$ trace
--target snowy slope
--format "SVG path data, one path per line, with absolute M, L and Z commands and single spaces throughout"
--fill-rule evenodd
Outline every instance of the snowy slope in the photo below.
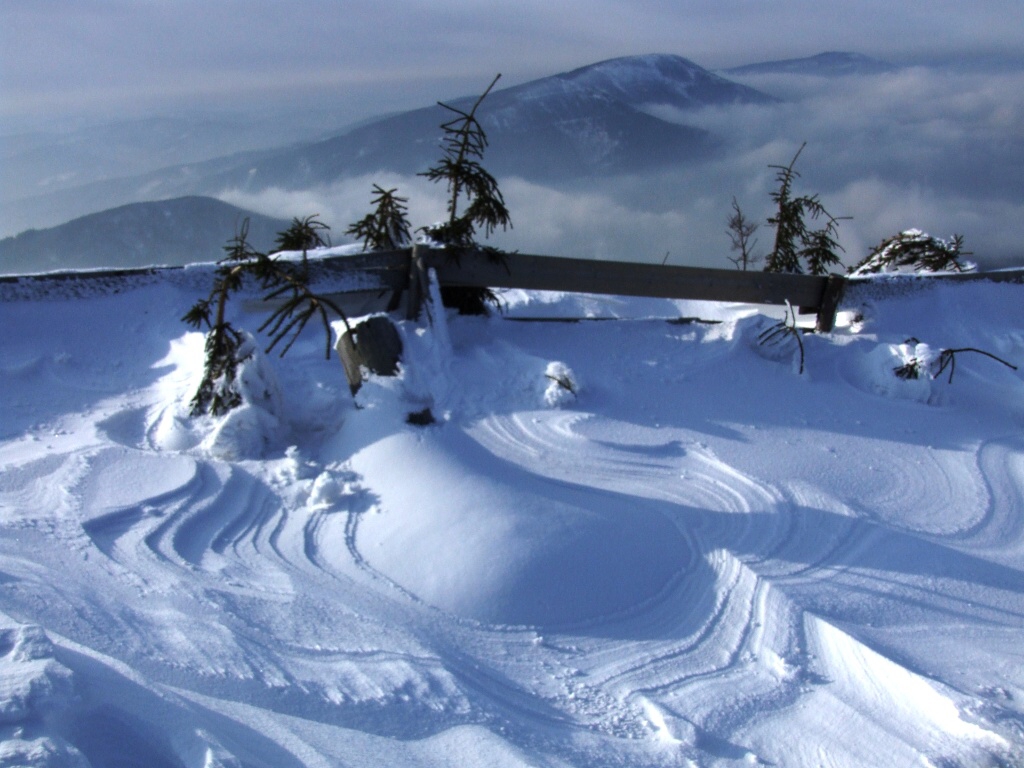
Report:
M 507 317 L 399 324 L 407 348 L 400 378 L 370 378 L 352 403 L 338 362 L 323 360 L 321 340 L 312 333 L 283 359 L 261 359 L 245 370 L 250 402 L 224 420 L 190 420 L 184 415 L 202 356 L 202 339 L 177 320 L 197 294 L 187 280 L 125 282 L 117 293 L 0 288 L 0 467 L 0 765 L 297 768 L 301 766 L 732 766 L 1017 765 L 1024 759 L 1024 401 L 1021 374 L 979 354 L 961 353 L 954 380 L 899 380 L 891 372 L 910 355 L 969 346 L 1024 363 L 1024 314 L 1018 285 L 922 286 L 897 277 L 851 291 L 841 327 L 831 336 L 805 336 L 807 371 L 798 376 L 795 347 L 761 348 L 756 336 L 772 322 L 750 307 L 509 292 Z M 619 317 L 606 322 L 515 322 L 513 317 Z M 431 427 L 410 426 L 404 416 L 428 405 L 438 419 Z

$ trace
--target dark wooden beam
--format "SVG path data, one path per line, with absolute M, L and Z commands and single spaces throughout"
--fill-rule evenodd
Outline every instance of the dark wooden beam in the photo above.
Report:
M 821 304 L 828 281 L 827 277 L 715 269 L 518 254 L 507 254 L 504 261 L 497 261 L 482 253 L 463 253 L 457 261 L 445 250 L 433 249 L 423 254 L 424 264 L 435 269 L 442 285 L 512 288 L 667 298 L 781 305 L 788 302 L 795 307 L 806 307 L 816 311 Z

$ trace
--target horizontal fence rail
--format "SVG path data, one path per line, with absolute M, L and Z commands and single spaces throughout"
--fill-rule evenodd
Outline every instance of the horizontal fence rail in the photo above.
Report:
M 830 331 L 845 281 L 839 276 L 832 277 L 674 266 L 645 263 L 568 258 L 514 253 L 502 254 L 474 251 L 456 255 L 450 251 L 415 246 L 412 259 L 423 269 L 434 268 L 440 285 L 522 289 L 777 305 L 789 304 L 806 312 L 817 313 L 820 330 Z
M 417 315 L 426 290 L 428 270 L 434 269 L 441 286 L 505 288 L 777 305 L 788 304 L 804 312 L 817 314 L 817 330 L 830 331 L 845 290 L 882 289 L 887 281 L 877 278 L 848 278 L 842 275 L 816 276 L 585 259 L 472 250 L 455 251 L 418 245 L 408 249 L 330 256 L 309 259 L 310 281 L 321 294 L 341 295 L 370 292 L 393 295 L 388 308 L 396 309 L 403 293 L 409 316 Z M 0 299 L 61 298 L 119 292 L 158 281 L 208 289 L 216 269 L 215 263 L 178 267 L 57 272 L 34 275 L 0 276 Z M 921 275 L 919 280 L 1024 282 L 1024 268 L 1000 271 L 933 276 Z M 897 283 L 903 287 L 916 278 L 908 275 Z
M 511 288 L 666 298 L 769 304 L 784 304 L 787 300 L 795 306 L 815 308 L 819 305 L 827 284 L 827 277 L 702 268 L 518 254 L 508 254 L 500 263 L 473 252 L 455 263 L 443 250 L 429 250 L 424 259 L 427 265 L 436 269 L 439 282 L 444 285 Z

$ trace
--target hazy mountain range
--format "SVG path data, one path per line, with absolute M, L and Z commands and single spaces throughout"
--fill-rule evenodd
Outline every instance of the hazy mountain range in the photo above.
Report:
M 250 216 L 252 240 L 263 249 L 286 224 L 212 199 L 230 190 L 245 198 L 267 190 L 295 191 L 324 188 L 343 179 L 386 172 L 409 175 L 425 170 L 439 158 L 440 124 L 453 116 L 443 105 L 434 105 L 366 121 L 313 140 L 257 149 L 270 138 L 288 135 L 279 124 L 261 139 L 257 125 L 212 121 L 190 128 L 187 121 L 155 120 L 85 129 L 56 141 L 40 135 L 3 137 L 4 168 L 2 232 L 38 227 L 0 241 L 0 272 L 10 272 L 93 266 L 125 266 L 215 259 L 241 219 Z M 893 65 L 858 54 L 829 52 L 807 58 L 752 64 L 715 74 L 680 56 L 659 54 L 618 58 L 491 92 L 478 113 L 490 140 L 485 166 L 500 178 L 516 177 L 542 185 L 574 184 L 584 190 L 589 180 L 642 179 L 648 174 L 726 157 L 731 146 L 712 124 L 697 125 L 696 114 L 705 107 L 770 106 L 779 99 L 728 78 L 777 74 L 829 77 L 889 72 Z M 468 110 L 479 96 L 472 95 L 445 102 L 456 109 Z M 14 185 L 11 168 L 20 168 L 28 178 Z M 161 161 L 184 157 L 193 161 L 157 167 Z M 219 145 L 238 151 L 212 157 Z M 26 193 L 34 178 L 36 194 Z
M 651 55 L 616 59 L 492 92 L 479 112 L 490 141 L 486 164 L 493 173 L 544 181 L 640 172 L 655 166 L 688 162 L 712 154 L 721 142 L 705 130 L 664 120 L 649 113 L 651 106 L 666 106 L 685 111 L 716 104 L 768 103 L 772 97 L 704 69 L 680 56 Z M 91 130 L 78 140 L 66 139 L 53 149 L 59 156 L 79 151 L 83 164 L 62 158 L 68 179 L 55 178 L 57 167 L 31 192 L 7 170 L 4 228 L 8 233 L 59 222 L 102 208 L 140 201 L 191 195 L 218 195 L 226 189 L 300 189 L 350 176 L 383 171 L 417 174 L 437 159 L 441 125 L 453 114 L 437 104 L 373 120 L 327 138 L 260 150 L 251 150 L 129 174 L 129 164 L 108 150 L 123 141 L 124 124 L 104 139 Z M 29 136 L 4 140 L 7 168 L 38 162 L 49 168 L 44 158 L 50 150 Z M 166 137 L 162 144 L 178 146 L 188 136 L 184 126 L 172 121 L 153 126 L 154 135 Z M 454 108 L 469 109 L 477 95 L 447 101 Z M 154 152 L 153 157 L 168 156 L 173 147 Z M 124 172 L 117 176 L 110 168 L 120 162 Z M 80 183 L 91 169 L 94 181 Z M 88 148 L 107 153 L 97 159 Z M 138 141 L 141 137 L 136 130 L 129 138 Z M 199 133 L 200 147 L 208 134 Z
M 53 228 L 27 231 L 0 241 L 0 273 L 24 273 L 103 266 L 120 267 L 185 264 L 192 262 L 216 260 L 224 256 L 222 247 L 238 229 L 246 217 L 250 218 L 248 241 L 259 250 L 268 250 L 274 242 L 276 233 L 286 228 L 289 222 L 246 211 L 218 200 L 206 197 L 191 196 L 155 202 L 135 203 L 84 216 Z
M 665 121 L 645 111 L 656 105 L 691 110 L 710 105 L 769 102 L 772 97 L 712 73 L 683 58 L 666 54 L 615 59 L 494 92 L 483 102 L 478 115 L 490 141 L 486 166 L 495 173 L 540 181 L 641 172 L 653 166 L 686 162 L 713 153 L 719 142 L 708 131 Z M 410 174 L 424 170 L 438 159 L 439 125 L 455 115 L 443 107 L 436 105 L 373 121 L 344 134 L 323 141 L 273 153 L 217 176 L 223 184 L 239 187 L 285 186 L 295 188 L 334 180 L 340 176 L 387 170 Z M 449 106 L 465 111 L 471 109 L 477 95 L 453 100 Z

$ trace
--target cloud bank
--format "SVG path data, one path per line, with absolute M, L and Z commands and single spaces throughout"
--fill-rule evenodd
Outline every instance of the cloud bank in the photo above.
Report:
M 832 79 L 790 76 L 749 79 L 749 84 L 787 99 L 782 103 L 764 106 L 739 106 L 676 114 L 652 107 L 657 116 L 699 125 L 725 137 L 728 149 L 722 156 L 693 165 L 635 177 L 620 177 L 549 187 L 510 177 L 500 181 L 513 217 L 514 229 L 493 239 L 499 246 L 520 251 L 580 257 L 662 262 L 727 267 L 730 253 L 726 224 L 733 196 L 751 220 L 764 222 L 772 212 L 769 194 L 774 186 L 774 165 L 787 165 L 805 141 L 798 163 L 798 194 L 818 194 L 830 213 L 852 217 L 838 228 L 848 265 L 856 262 L 885 237 L 915 226 L 943 238 L 959 232 L 984 267 L 1024 263 L 1024 176 L 1024 71 L 964 72 L 951 69 L 912 68 L 888 74 Z M 421 178 L 382 173 L 299 192 L 269 190 L 253 194 L 225 189 L 221 199 L 271 215 L 288 216 L 318 212 L 333 226 L 337 241 L 348 224 L 367 212 L 372 183 L 395 187 L 410 200 L 410 218 L 418 227 L 444 217 L 444 191 Z M 764 223 L 756 235 L 762 252 L 769 249 L 774 232 Z

